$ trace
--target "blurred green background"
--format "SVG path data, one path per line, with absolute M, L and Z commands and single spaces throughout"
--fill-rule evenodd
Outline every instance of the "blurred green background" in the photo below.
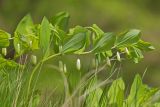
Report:
M 102 28 L 105 32 L 112 31 L 117 32 L 125 30 L 134 28 L 142 30 L 143 39 L 150 42 L 155 46 L 156 50 L 145 54 L 145 58 L 140 64 L 136 64 L 129 62 L 123 63 L 122 68 L 122 75 L 129 84 L 137 72 L 143 75 L 143 73 L 147 67 L 147 72 L 144 78 L 145 82 L 153 86 L 160 86 L 160 29 L 160 0 L 0 0 L 0 28 L 9 32 L 13 33 L 15 29 L 17 24 L 23 16 L 29 13 L 31 14 L 35 23 L 39 23 L 44 16 L 50 18 L 58 12 L 62 11 L 66 11 L 70 13 L 71 18 L 70 19 L 70 27 L 74 27 L 76 25 L 89 26 L 95 23 Z M 49 74 L 44 75 L 44 77 L 48 78 L 47 75 Z M 50 79 L 47 80 L 50 81 Z

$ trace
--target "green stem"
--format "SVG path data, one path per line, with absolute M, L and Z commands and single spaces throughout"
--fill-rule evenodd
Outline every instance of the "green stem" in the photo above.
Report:
M 34 75 L 39 66 L 46 61 L 48 61 L 48 60 L 60 55 L 62 54 L 60 53 L 56 53 L 58 54 L 55 54 L 43 59 L 39 62 L 33 70 L 29 79 L 28 87 L 27 92 L 27 100 L 29 97 L 29 92 L 31 87 L 31 83 Z M 80 55 L 84 54 L 88 54 L 92 52 L 93 51 L 90 51 L 86 52 L 80 53 Z
M 27 92 L 27 101 L 29 97 L 29 93 L 30 89 L 33 76 L 35 72 L 38 68 L 40 66 L 41 62 L 39 62 L 33 70 L 29 79 L 28 87 Z
M 92 53 L 92 51 L 90 51 L 86 52 L 78 53 L 79 55 L 83 55 Z
M 28 87 L 27 92 L 27 100 L 29 97 L 29 92 L 31 87 L 31 83 L 34 75 L 39 66 L 46 61 L 55 57 L 61 54 L 59 53 L 52 55 L 40 61 L 33 70 L 29 79 Z
M 61 53 L 57 53 L 57 54 L 52 55 L 42 60 L 41 62 L 44 62 L 57 56 L 61 55 Z

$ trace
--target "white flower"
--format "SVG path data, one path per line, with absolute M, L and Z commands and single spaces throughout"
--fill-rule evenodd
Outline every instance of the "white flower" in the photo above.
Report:
M 120 55 L 118 51 L 117 53 L 117 60 L 120 61 L 121 61 Z
M 128 56 L 130 54 L 128 48 L 126 46 L 125 51 L 127 54 Z
M 81 68 L 81 64 L 80 59 L 77 59 L 76 66 L 79 71 Z
M 7 54 L 7 49 L 6 48 L 2 48 L 2 53 L 5 57 Z

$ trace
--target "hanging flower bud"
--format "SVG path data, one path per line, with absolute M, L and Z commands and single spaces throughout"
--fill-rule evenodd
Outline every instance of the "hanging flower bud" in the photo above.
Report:
M 107 60 L 107 65 L 110 66 L 111 66 L 111 62 L 108 56 L 106 60 Z
M 81 68 L 81 63 L 79 58 L 78 57 L 76 64 L 77 69 L 80 70 Z
M 127 54 L 128 55 L 130 55 L 130 53 L 127 47 L 126 46 L 125 51 Z
M 2 53 L 5 57 L 7 54 L 7 49 L 6 48 L 2 48 Z
M 31 55 L 31 61 L 33 65 L 36 65 L 37 63 L 37 56 L 33 55 Z
M 63 69 L 64 73 L 67 73 L 67 69 L 66 64 L 64 64 Z
M 20 54 L 20 44 L 18 42 L 17 47 L 17 53 Z
M 61 61 L 59 61 L 59 68 L 62 73 L 63 71 L 63 62 Z
M 121 61 L 120 55 L 118 51 L 117 53 L 117 60 L 120 61 Z

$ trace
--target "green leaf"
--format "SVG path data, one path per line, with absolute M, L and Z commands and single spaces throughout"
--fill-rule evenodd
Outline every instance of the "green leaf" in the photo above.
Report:
M 0 56 L 0 71 L 2 69 L 6 69 L 4 70 L 9 69 L 14 70 L 15 68 L 19 66 L 20 65 L 15 62 L 11 60 L 7 60 Z
M 97 41 L 97 39 L 98 41 L 100 37 L 101 38 L 104 34 L 104 32 L 95 24 L 93 24 L 92 27 L 87 27 L 91 29 L 92 33 L 91 32 L 92 36 L 92 41 L 94 46 L 95 44 Z
M 122 79 L 123 78 L 120 78 L 114 81 L 109 89 L 108 93 L 109 105 L 112 107 L 123 107 L 124 95 L 125 85 Z
M 40 46 L 42 50 L 43 54 L 48 54 L 48 52 L 50 45 L 50 39 L 51 33 L 50 24 L 46 17 L 44 17 L 41 23 L 40 32 Z
M 96 53 L 98 53 L 107 51 L 111 50 L 111 49 L 114 45 L 116 39 L 116 35 L 115 37 L 114 33 L 106 33 L 96 42 L 92 51 Z
M 62 46 L 62 52 L 65 53 L 78 51 L 80 49 L 84 47 L 86 39 L 86 33 L 84 32 L 80 32 L 82 33 L 78 33 L 74 35 L 71 39 Z
M 144 59 L 144 57 L 141 50 L 136 47 L 131 47 L 130 50 L 130 55 L 132 59 L 133 59 L 135 63 L 138 63 L 143 57 Z
M 129 107 L 139 107 L 146 103 L 146 101 L 150 99 L 157 91 L 157 89 L 151 88 L 146 85 L 142 83 L 141 77 L 138 75 L 136 75 L 131 87 L 130 93 L 127 99 L 127 102 L 126 102 L 128 106 Z
M 80 33 L 84 32 L 86 36 L 85 37 L 85 44 L 82 48 L 75 52 L 75 53 L 80 54 L 78 53 L 85 52 L 83 51 L 87 48 L 89 48 L 90 44 L 90 36 L 91 32 L 85 28 L 81 26 L 77 26 L 69 30 L 69 33 L 65 39 L 65 40 L 69 41 L 68 40 L 72 38 L 72 36 L 78 34 L 76 33 Z
M 137 44 L 134 45 L 141 50 L 146 51 L 150 51 L 156 49 L 148 42 L 146 42 L 142 40 L 140 40 L 140 42 L 139 40 Z
M 14 34 L 14 45 L 16 52 L 16 53 L 20 55 L 29 50 L 38 49 L 38 38 L 35 34 L 34 30 L 34 26 L 30 15 L 26 15 L 19 23 Z M 20 53 L 18 52 L 19 50 L 18 43 L 20 46 Z
M 126 32 L 121 34 L 118 36 L 117 37 L 115 44 L 116 47 L 127 47 L 127 46 L 138 42 L 140 38 L 140 30 L 132 29 L 134 30 L 130 30 Z
M 32 30 L 31 29 L 33 25 L 32 19 L 29 13 L 28 15 L 27 15 L 24 17 L 23 18 L 19 23 L 17 27 L 15 32 L 17 32 L 21 34 L 22 35 L 27 35 L 29 32 L 32 33 Z
M 99 103 L 99 106 L 102 107 L 107 107 L 109 99 L 107 97 L 108 92 L 109 88 L 107 85 L 106 85 L 103 90 L 102 93 Z
M 110 49 L 109 51 L 98 53 L 95 54 L 95 58 L 97 59 L 98 63 L 101 63 L 102 61 L 106 61 L 107 56 L 108 57 L 111 57 L 113 53 L 112 52 Z
M 69 14 L 66 12 L 61 12 L 57 14 L 53 17 L 52 24 L 59 27 L 61 29 L 66 31 L 68 27 L 69 18 L 70 18 Z
M 111 57 L 113 54 L 111 50 L 105 52 L 106 54 L 106 56 Z
M 52 31 L 53 29 L 51 37 L 52 35 L 53 39 L 52 37 L 53 40 L 52 42 L 53 44 L 53 48 L 55 53 L 56 53 L 60 52 L 59 47 L 63 45 L 61 44 L 63 44 L 65 39 L 67 36 L 66 32 L 65 32 L 57 27 L 53 27 Z
M 94 23 L 92 27 L 91 27 L 94 32 L 96 33 L 96 36 L 100 37 L 105 33 L 95 24 Z
M 96 88 L 98 89 L 94 89 L 96 90 L 90 93 L 89 94 L 86 100 L 86 106 L 84 107 L 99 107 L 99 103 L 101 96 L 103 92 L 104 91 L 100 88 Z
M 8 47 L 10 43 L 9 40 L 9 38 L 12 36 L 10 34 L 2 30 L 0 30 L 0 48 Z
M 104 91 L 100 88 L 97 88 L 94 90 L 93 90 L 95 86 L 96 88 L 97 83 L 97 78 L 95 77 L 93 77 L 89 82 L 88 86 L 87 84 L 86 92 L 89 93 L 86 97 L 85 102 L 85 107 L 99 107 L 99 102 L 101 98 L 101 96 L 103 92 Z
M 85 33 L 89 31 L 85 28 L 81 26 L 76 26 L 76 27 L 69 29 L 69 34 L 67 35 L 72 35 L 70 36 L 77 34 L 78 33 L 85 32 Z

